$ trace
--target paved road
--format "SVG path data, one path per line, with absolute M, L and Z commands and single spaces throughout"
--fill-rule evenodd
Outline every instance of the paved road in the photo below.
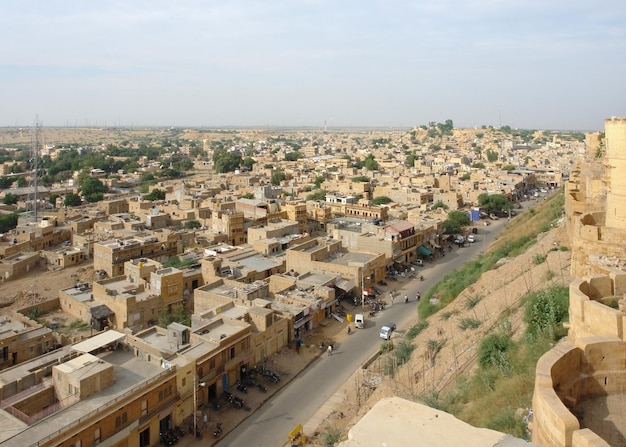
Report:
M 397 289 L 400 295 L 393 304 L 373 318 L 367 318 L 365 327 L 343 341 L 340 345 L 336 345 L 332 356 L 323 355 L 292 382 L 281 390 L 236 429 L 221 440 L 217 446 L 284 446 L 287 441 L 287 434 L 298 424 L 305 424 L 315 413 L 354 372 L 356 368 L 377 351 L 382 342 L 378 334 L 380 327 L 391 320 L 396 323 L 398 328 L 397 337 L 416 322 L 415 294 L 419 290 L 423 292 L 438 281 L 447 273 L 462 266 L 466 262 L 484 251 L 506 225 L 506 219 L 501 219 L 488 226 L 480 226 L 478 230 L 477 241 L 462 248 L 456 248 L 451 252 L 446 251 L 445 257 L 429 263 L 415 272 L 424 275 L 424 282 L 418 279 L 410 280 L 389 281 L 385 289 Z M 409 305 L 403 302 L 404 293 L 410 297 Z M 384 299 L 389 303 L 389 296 Z M 357 314 L 359 308 L 354 309 Z

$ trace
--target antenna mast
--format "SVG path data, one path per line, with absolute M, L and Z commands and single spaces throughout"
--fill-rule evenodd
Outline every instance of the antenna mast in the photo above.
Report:
M 35 131 L 32 159 L 33 184 L 34 190 L 34 198 L 33 213 L 35 225 L 38 221 L 38 156 L 40 144 L 41 135 L 41 124 L 37 115 L 35 122 Z

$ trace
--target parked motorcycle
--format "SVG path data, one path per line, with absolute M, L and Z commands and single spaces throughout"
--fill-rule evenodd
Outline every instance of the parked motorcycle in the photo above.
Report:
M 238 391 L 239 391 L 245 394 L 247 393 L 247 388 L 243 383 L 239 382 L 238 381 L 236 386 Z
M 255 385 L 257 389 L 264 393 L 267 392 L 267 387 L 259 383 L 255 383 L 257 384 Z
M 216 429 L 214 430 L 213 435 L 214 437 L 218 437 L 221 435 L 222 431 L 222 423 L 220 422 L 219 421 L 216 425 Z

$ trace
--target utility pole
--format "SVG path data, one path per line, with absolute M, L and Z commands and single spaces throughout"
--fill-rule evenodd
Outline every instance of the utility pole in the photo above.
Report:
M 35 225 L 38 221 L 38 155 L 40 144 L 41 134 L 41 126 L 38 115 L 35 120 L 35 129 L 34 142 L 32 150 L 32 170 L 33 180 L 32 184 L 34 188 L 33 214 Z

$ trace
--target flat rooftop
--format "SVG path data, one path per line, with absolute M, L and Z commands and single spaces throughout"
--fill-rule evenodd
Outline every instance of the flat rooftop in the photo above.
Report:
M 132 352 L 117 351 L 107 352 L 96 357 L 114 366 L 115 381 L 111 386 L 104 390 L 55 413 L 29 426 L 23 422 L 4 411 L 0 411 L 0 424 L 3 428 L 0 432 L 0 443 L 5 447 L 22 447 L 32 445 L 57 432 L 60 427 L 67 427 L 79 422 L 83 418 L 98 411 L 114 400 L 132 392 L 144 382 L 156 377 L 164 372 L 162 368 L 135 357 Z M 33 368 L 30 362 L 23 366 Z

